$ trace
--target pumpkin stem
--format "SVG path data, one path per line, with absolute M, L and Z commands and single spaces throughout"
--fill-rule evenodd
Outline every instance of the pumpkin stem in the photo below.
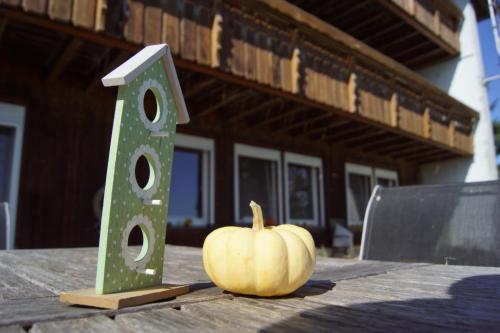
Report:
M 253 225 L 252 230 L 255 231 L 259 231 L 263 229 L 264 229 L 264 227 L 263 216 L 261 206 L 256 203 L 253 201 L 250 202 L 250 207 L 252 208 L 253 216 Z

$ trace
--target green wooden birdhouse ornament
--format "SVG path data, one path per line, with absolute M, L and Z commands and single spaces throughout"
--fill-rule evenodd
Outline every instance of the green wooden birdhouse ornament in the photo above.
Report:
M 168 44 L 147 46 L 101 80 L 105 87 L 118 86 L 118 90 L 106 179 L 101 226 L 97 272 L 95 288 L 61 292 L 60 301 L 74 304 L 115 309 L 126 306 L 137 305 L 183 294 L 189 290 L 188 286 L 162 285 L 163 266 L 170 184 L 176 125 L 190 122 Z M 128 243 L 131 232 L 136 227 L 142 232 L 143 244 L 139 254 L 134 254 L 129 250 Z M 137 171 L 139 160 L 145 161 L 148 178 L 144 181 L 139 181 Z M 148 92 L 154 96 L 153 114 L 146 110 L 145 97 Z
M 189 118 L 182 93 L 168 45 L 162 44 L 146 47 L 102 79 L 104 87 L 118 86 L 118 90 L 107 172 L 101 226 L 95 294 L 105 294 L 135 290 L 147 287 L 161 285 L 162 279 L 166 230 L 166 218 L 168 210 L 169 195 L 176 124 L 183 124 L 189 122 Z M 130 234 L 135 227 L 139 227 L 143 237 L 143 245 L 139 254 L 131 254 L 128 245 Z M 136 170 L 140 159 L 145 160 L 149 166 L 149 178 L 143 184 L 138 180 Z M 152 92 L 156 101 L 156 113 L 151 116 L 146 113 L 144 99 L 148 91 Z

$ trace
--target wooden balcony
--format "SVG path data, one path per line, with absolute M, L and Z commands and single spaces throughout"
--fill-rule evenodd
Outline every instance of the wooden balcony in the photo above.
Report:
M 109 50 L 137 51 L 142 45 L 165 42 L 170 44 L 178 70 L 203 74 L 203 80 L 189 75 L 180 75 L 187 100 L 203 90 L 214 89 L 212 94 L 222 97 L 211 99 L 204 109 L 191 110 L 193 119 L 201 119 L 223 107 L 238 105 L 242 97 L 257 96 L 251 108 L 241 110 L 232 118 L 243 122 L 250 118 L 256 125 L 265 126 L 309 140 L 331 143 L 340 143 L 369 150 L 377 148 L 379 152 L 418 163 L 459 156 L 470 156 L 473 152 L 472 133 L 477 113 L 439 89 L 406 67 L 319 19 L 284 1 L 243 1 L 177 0 L 162 2 L 162 6 L 149 5 L 149 1 L 128 1 L 128 11 L 124 11 L 122 1 L 52 0 L 0 0 L 0 17 L 7 25 L 20 22 L 64 34 L 64 44 L 60 53 L 70 59 L 58 61 L 50 71 L 55 78 L 74 57 L 93 57 L 96 64 L 105 56 L 90 48 L 80 49 L 82 40 L 109 48 L 106 55 L 115 54 L 106 66 L 98 65 L 97 69 L 81 71 L 87 82 L 95 82 L 95 77 L 103 70 L 121 62 L 126 54 Z M 274 108 L 275 104 L 295 106 L 280 111 L 288 117 L 287 121 Z M 216 88 L 218 81 L 234 85 L 229 90 Z M 390 137 L 397 139 L 388 144 Z M 29 39 L 37 32 L 32 30 Z M 411 149 L 400 149 L 411 145 Z
M 459 24 L 462 19 L 462 14 L 451 0 L 359 0 L 354 2 L 350 0 L 321 1 L 317 0 L 289 0 L 294 4 L 376 49 L 410 68 L 417 68 L 434 63 L 458 54 L 460 50 L 458 31 Z

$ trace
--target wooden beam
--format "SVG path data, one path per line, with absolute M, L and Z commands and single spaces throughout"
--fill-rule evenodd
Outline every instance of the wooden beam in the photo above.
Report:
M 379 30 L 374 33 L 369 35 L 369 37 L 364 39 L 363 41 L 368 44 L 372 41 L 377 39 L 378 38 L 383 37 L 387 37 L 387 34 L 392 31 L 398 29 L 404 25 L 405 24 L 403 21 L 399 21 L 396 23 L 388 26 L 384 29 Z
M 412 161 L 419 165 L 426 164 L 426 163 L 439 162 L 445 160 L 452 159 L 450 158 L 454 158 L 458 157 L 450 153 L 441 153 L 443 154 L 431 155 L 414 160 L 410 160 Z
M 1 41 L 6 28 L 7 27 L 8 19 L 7 17 L 1 17 L 0 20 L 0 41 Z
M 396 144 L 401 142 L 401 140 L 407 140 L 406 138 L 398 136 L 391 135 L 390 133 L 386 133 L 388 134 L 384 137 L 380 139 L 375 139 L 372 141 L 366 143 L 362 143 L 358 144 L 358 147 L 362 147 L 365 151 L 370 151 L 383 148 L 387 148 L 388 145 L 396 143 Z
M 399 43 L 405 42 L 409 40 L 414 37 L 419 35 L 419 31 L 411 31 L 413 32 L 407 34 L 403 34 L 399 37 L 391 40 L 390 42 L 385 44 L 379 48 L 378 49 L 385 53 L 392 47 L 396 45 L 399 49 L 400 47 Z
M 284 102 L 282 98 L 278 97 L 279 98 L 273 98 L 263 103 L 259 103 L 259 104 L 252 108 L 247 109 L 240 112 L 231 116 L 230 116 L 229 122 L 234 122 L 240 119 L 259 112 L 265 110 L 278 103 Z
M 309 130 L 310 130 L 313 123 L 324 122 L 330 119 L 335 117 L 335 115 L 326 112 L 322 115 L 318 115 L 317 117 L 312 117 L 311 119 L 307 120 L 303 126 L 296 127 L 297 132 L 295 129 L 289 131 L 295 135 L 299 135 L 304 136 L 308 135 Z M 317 129 L 317 127 L 312 127 L 313 129 Z
M 71 38 L 71 39 L 66 46 L 63 51 L 58 57 L 55 62 L 51 67 L 50 71 L 46 79 L 47 82 L 53 82 L 57 80 L 60 76 L 63 71 L 66 67 L 71 61 L 79 49 L 83 44 L 83 40 L 76 38 Z
M 304 110 L 309 109 L 309 107 L 304 105 L 300 105 L 288 111 L 283 111 L 279 113 L 273 115 L 267 118 L 260 122 L 256 122 L 251 126 L 266 126 L 283 118 L 289 117 L 295 115 L 295 114 Z
M 448 156 L 449 152 L 448 152 L 441 150 L 437 150 L 433 149 L 435 150 L 421 151 L 423 152 L 413 154 L 402 158 L 403 159 L 411 161 L 415 161 L 422 160 L 430 158 L 445 156 Z
M 223 96 L 226 94 L 222 94 L 221 99 L 219 102 L 202 110 L 195 115 L 202 117 L 200 116 L 206 115 L 232 103 L 243 97 L 247 96 L 253 92 L 250 90 L 245 89 L 234 93 L 228 97 Z
M 338 120 L 323 124 L 325 126 L 319 126 L 315 128 L 312 128 L 307 131 L 306 131 L 305 135 L 309 135 L 312 138 L 315 134 L 328 131 L 329 130 L 333 129 L 340 126 L 343 126 L 351 122 L 351 120 L 339 118 L 335 118 Z
M 131 57 L 130 52 L 120 50 L 118 54 L 110 61 L 106 64 L 102 70 L 95 76 L 97 76 L 86 89 L 87 93 L 88 92 L 94 91 L 96 88 L 103 87 L 101 80 L 101 78 L 119 66 Z
M 360 124 L 353 123 L 352 125 L 347 128 L 343 130 L 338 130 L 336 131 L 332 134 L 326 134 L 327 139 L 329 143 L 332 143 L 340 140 L 357 134 L 361 132 L 365 132 L 370 127 Z
M 354 23 L 349 30 L 351 36 L 355 35 L 366 27 L 371 27 L 374 21 L 375 22 L 380 21 L 382 16 L 387 15 L 387 12 L 383 11 L 378 11 L 377 13 L 373 13 L 373 15 L 369 18 L 365 20 L 359 22 L 362 22 L 358 24 Z
M 352 15 L 350 14 L 366 6 L 373 1 L 369 0 L 362 0 L 360 1 L 358 0 L 358 3 L 353 5 L 352 2 L 347 9 L 341 12 L 337 10 L 338 11 L 335 11 L 334 19 L 335 25 L 339 26 L 342 21 L 346 18 L 351 22 L 352 22 L 352 18 L 357 16 L 359 15 Z M 331 6 L 331 2 L 327 1 L 326 0 L 325 4 L 330 4 Z
M 278 128 L 277 131 L 284 132 L 291 131 L 294 129 L 299 128 L 307 124 L 308 123 L 328 118 L 332 116 L 332 115 L 322 111 L 320 111 L 320 113 L 310 118 L 307 114 L 305 119 L 301 121 L 298 121 L 283 127 Z M 309 113 L 309 110 L 306 110 L 306 113 Z
M 410 158 L 424 154 L 429 154 L 427 153 L 433 152 L 437 150 L 442 151 L 437 148 L 430 146 L 419 146 L 417 147 L 409 148 L 409 149 L 402 151 L 392 155 L 391 156 L 396 159 L 406 159 Z
M 184 92 L 184 98 L 186 99 L 190 98 L 194 96 L 198 93 L 204 90 L 205 90 L 217 82 L 217 79 L 213 78 L 209 78 L 209 79 L 203 81 L 192 87 L 191 87 Z
M 373 132 L 369 132 L 363 135 L 356 137 L 351 138 L 343 141 L 343 143 L 346 147 L 348 144 L 353 147 L 357 147 L 357 143 L 362 142 L 366 142 L 367 139 L 370 140 L 377 137 L 382 136 L 380 135 L 386 136 L 386 132 L 382 130 L 376 130 Z
M 430 41 L 426 40 L 423 41 L 419 43 L 416 43 L 409 47 L 402 48 L 399 52 L 393 53 L 390 55 L 394 58 L 399 58 L 404 56 L 408 54 L 413 54 L 413 55 L 417 54 L 421 55 L 421 52 L 426 52 L 424 51 L 418 51 L 422 48 L 426 47 L 433 46 L 433 45 Z
M 421 63 L 423 63 L 437 54 L 441 53 L 443 51 L 437 48 L 433 50 L 425 53 L 423 53 L 418 56 L 414 57 L 410 57 L 410 59 L 406 60 L 401 60 L 408 64 L 408 66 L 416 66 L 420 64 Z
M 432 26 L 428 27 L 423 24 L 419 21 L 415 19 L 415 17 L 411 15 L 392 1 L 381 0 L 377 0 L 379 4 L 380 4 L 393 13 L 400 17 L 401 19 L 424 35 L 428 39 L 429 39 L 441 49 L 447 53 L 452 55 L 456 55 L 459 51 L 453 46 L 449 44 L 443 40 L 437 35 L 435 33 Z
M 399 150 L 406 147 L 411 146 L 419 145 L 420 143 L 416 141 L 408 140 L 409 141 L 405 141 L 398 144 L 390 145 L 387 144 L 382 146 L 383 147 L 376 149 L 372 150 L 380 154 L 389 154 L 395 151 L 396 150 L 400 151 Z

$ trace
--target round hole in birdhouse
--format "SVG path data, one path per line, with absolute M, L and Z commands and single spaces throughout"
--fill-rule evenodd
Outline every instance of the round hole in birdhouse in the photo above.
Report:
M 146 190 L 152 187 L 155 179 L 155 172 L 152 163 L 151 159 L 146 155 L 141 155 L 138 159 L 136 163 L 135 170 L 135 175 L 137 183 L 141 189 Z
M 145 256 L 147 252 L 148 248 L 148 241 L 147 232 L 145 226 L 140 224 L 133 227 L 129 234 L 128 241 L 128 245 L 127 249 L 129 254 L 131 258 L 134 258 L 134 261 L 138 261 L 142 260 Z
M 160 118 L 160 109 L 158 104 L 158 100 L 153 90 L 149 89 L 145 92 L 143 102 L 144 112 L 149 121 L 153 123 L 157 122 Z

